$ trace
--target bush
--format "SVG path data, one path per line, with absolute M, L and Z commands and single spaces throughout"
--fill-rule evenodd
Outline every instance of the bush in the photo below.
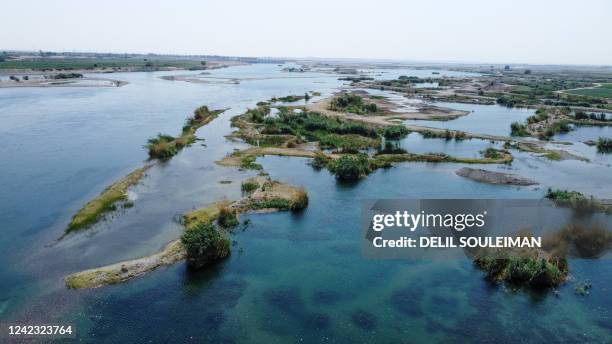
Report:
M 181 241 L 186 250 L 189 266 L 195 268 L 199 268 L 210 262 L 226 257 L 230 254 L 230 243 L 229 239 L 218 231 L 212 223 L 200 223 L 190 228 L 186 229 L 181 237 Z
M 332 99 L 328 108 L 333 111 L 344 111 L 357 114 L 361 114 L 374 113 L 378 111 L 376 104 L 372 103 L 365 103 L 362 97 L 354 94 L 345 93 Z
M 219 225 L 220 226 L 224 228 L 231 228 L 237 226 L 239 223 L 236 210 L 232 209 L 228 207 L 223 207 L 220 209 L 219 216 L 217 220 L 217 221 Z
M 168 135 L 159 133 L 156 137 L 148 139 L 146 147 L 149 151 L 149 158 L 155 158 L 164 160 L 170 158 L 178 153 L 178 149 L 173 136 Z
M 497 149 L 489 147 L 483 152 L 483 156 L 486 158 L 491 159 L 500 159 L 501 157 L 500 153 Z
M 270 112 L 270 108 L 267 106 L 259 106 L 258 108 L 252 109 L 247 110 L 247 114 L 252 122 L 259 123 L 263 123 L 265 118 Z
M 322 168 L 326 167 L 330 160 L 328 156 L 321 152 L 317 152 L 316 151 L 315 156 L 311 162 L 312 166 L 319 169 Z
M 383 132 L 383 136 L 388 139 L 400 139 L 408 135 L 409 131 L 405 126 L 401 125 L 394 125 L 392 126 L 385 127 L 385 128 Z
M 264 168 L 259 164 L 255 162 L 257 157 L 255 156 L 248 155 L 243 157 L 242 157 L 240 161 L 240 168 L 244 169 L 261 170 Z
M 610 138 L 606 138 L 600 137 L 597 142 L 596 144 L 597 148 L 600 153 L 608 153 L 612 152 L 612 139 Z
M 407 153 L 407 151 L 400 147 L 399 144 L 388 141 L 386 141 L 385 144 L 384 148 L 377 153 L 380 154 L 403 154 Z
M 529 136 L 529 134 L 525 125 L 518 122 L 515 122 L 511 123 L 511 135 L 514 136 Z
M 83 78 L 83 74 L 77 73 L 60 73 L 53 76 L 53 79 L 68 79 L 79 78 Z
M 249 193 L 255 191 L 258 187 L 259 189 L 259 185 L 257 182 L 247 181 L 246 181 L 241 184 L 241 191 Z
M 293 212 L 294 211 L 300 210 L 306 208 L 309 202 L 308 194 L 306 192 L 303 188 L 300 188 L 291 203 L 290 208 Z
M 338 179 L 342 180 L 351 181 L 357 180 L 370 173 L 372 169 L 369 158 L 366 154 L 360 153 L 355 155 L 345 155 L 334 161 L 331 161 L 328 165 L 329 170 L 334 173 Z

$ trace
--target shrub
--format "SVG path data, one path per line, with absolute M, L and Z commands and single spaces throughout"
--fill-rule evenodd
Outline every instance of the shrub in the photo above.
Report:
M 400 139 L 408 135 L 409 131 L 405 126 L 401 125 L 394 125 L 392 126 L 385 127 L 385 128 L 383 132 L 383 136 L 388 139 Z
M 308 194 L 307 193 L 304 189 L 305 188 L 300 188 L 297 192 L 292 201 L 290 207 L 292 211 L 295 211 L 300 210 L 306 208 L 309 202 Z
M 600 137 L 597 142 L 596 145 L 599 152 L 604 153 L 608 153 L 612 152 L 612 139 L 610 138 L 606 138 Z
M 491 159 L 497 159 L 501 158 L 500 152 L 497 149 L 489 147 L 483 152 L 483 156 L 486 158 Z
M 315 156 L 311 162 L 311 165 L 316 168 L 320 169 L 326 167 L 330 159 L 328 156 L 321 152 L 317 152 L 316 151 Z
M 374 113 L 378 111 L 376 104 L 372 103 L 365 103 L 362 97 L 354 94 L 345 93 L 332 99 L 328 108 L 333 111 L 344 111 L 357 114 L 361 114 Z
M 264 168 L 259 164 L 254 161 L 256 161 L 256 157 L 254 156 L 248 155 L 243 157 L 242 157 L 240 161 L 240 168 L 244 169 L 261 170 Z
M 162 134 L 160 133 L 155 137 L 148 140 L 146 147 L 149 151 L 149 158 L 155 158 L 164 160 L 170 158 L 178 153 L 177 145 L 173 136 Z
M 217 221 L 219 225 L 220 226 L 224 228 L 231 228 L 237 226 L 239 223 L 236 210 L 232 209 L 228 207 L 223 207 L 220 209 L 219 216 L 217 220 Z
M 353 155 L 345 155 L 334 161 L 332 161 L 328 164 L 328 168 L 335 174 L 337 178 L 341 180 L 354 181 L 370 173 L 372 169 L 369 158 L 366 154 L 361 153 Z
M 189 266 L 195 268 L 199 268 L 208 263 L 228 256 L 230 253 L 230 243 L 229 239 L 218 231 L 212 223 L 200 223 L 185 230 L 181 237 L 181 241 L 186 250 Z
M 511 123 L 511 135 L 514 136 L 529 136 L 529 134 L 525 125 L 518 122 L 515 122 Z
M 252 122 L 259 123 L 263 123 L 265 118 L 270 112 L 270 108 L 267 106 L 259 106 L 256 108 L 247 110 L 247 114 Z
M 241 184 L 241 191 L 249 193 L 255 191 L 258 187 L 259 189 L 259 185 L 257 182 L 247 181 L 246 181 Z
M 377 153 L 380 154 L 404 154 L 408 152 L 399 146 L 399 144 L 388 141 L 386 141 L 385 144 L 384 148 Z

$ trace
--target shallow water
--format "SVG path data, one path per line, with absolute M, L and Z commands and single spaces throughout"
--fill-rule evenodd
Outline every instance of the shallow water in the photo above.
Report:
M 67 273 L 152 253 L 180 235 L 179 214 L 223 198 L 240 198 L 240 181 L 255 173 L 217 166 L 214 162 L 241 145 L 224 139 L 231 130 L 228 120 L 262 99 L 311 91 L 333 92 L 339 83 L 328 75 L 312 78 L 243 81 L 239 85 L 172 82 L 157 78 L 167 73 L 113 73 L 113 78 L 129 81 L 129 85 L 115 89 L 22 89 L 0 90 L 0 132 L 6 144 L 0 147 L 0 177 L 3 235 L 0 239 L 0 319 L 74 323 L 79 333 L 106 342 L 179 342 L 194 341 L 247 342 L 364 342 L 437 341 L 508 342 L 521 335 L 533 342 L 585 341 L 604 342 L 611 337 L 612 269 L 608 261 L 572 261 L 571 266 L 576 281 L 591 280 L 595 286 L 588 297 L 575 296 L 571 282 L 559 289 L 559 295 L 534 295 L 489 285 L 469 261 L 412 262 L 397 260 L 367 260 L 361 257 L 360 198 L 542 198 L 547 186 L 565 187 L 602 197 L 610 195 L 610 167 L 575 161 L 554 162 L 518 151 L 511 166 L 479 166 L 487 169 L 514 172 L 540 181 L 540 187 L 495 186 L 471 181 L 455 175 L 454 171 L 464 165 L 413 163 L 378 171 L 356 184 L 339 184 L 328 171 L 314 171 L 303 158 L 264 157 L 258 160 L 274 178 L 307 188 L 310 206 L 302 212 L 242 216 L 253 221 L 245 231 L 235 233 L 232 257 L 198 273 L 188 272 L 182 262 L 126 284 L 85 291 L 65 290 L 62 279 Z M 195 107 L 205 104 L 212 108 L 232 108 L 197 133 L 202 139 L 166 163 L 154 167 L 134 190 L 135 207 L 121 211 L 86 233 L 70 236 L 58 244 L 45 246 L 60 236 L 71 215 L 104 187 L 142 164 L 147 155 L 141 145 L 158 132 L 176 133 Z M 444 151 L 454 155 L 472 157 L 492 143 L 480 140 L 452 141 L 424 139 L 413 132 L 400 145 L 413 152 Z M 210 71 L 213 76 L 284 76 L 277 65 L 254 65 Z M 484 113 L 499 113 L 497 107 L 477 108 Z
M 512 122 L 522 122 L 528 117 L 534 114 L 534 110 L 528 109 L 509 108 L 498 105 L 486 105 L 438 102 L 434 102 L 433 105 L 471 112 L 469 114 L 452 120 L 445 121 L 410 120 L 403 122 L 408 124 L 447 129 L 458 130 L 475 133 L 502 136 L 510 136 L 510 126 Z

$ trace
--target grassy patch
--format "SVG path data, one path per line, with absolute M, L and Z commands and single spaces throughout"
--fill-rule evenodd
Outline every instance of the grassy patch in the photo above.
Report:
M 89 202 L 74 215 L 65 232 L 67 234 L 71 232 L 85 228 L 97 222 L 107 212 L 115 210 L 117 202 L 127 200 L 127 192 L 128 188 L 138 183 L 144 177 L 145 173 L 151 166 L 146 166 L 133 171 L 122 179 L 106 188 L 98 197 Z
M 232 228 L 238 226 L 239 222 L 236 210 L 231 208 L 228 206 L 224 206 L 220 208 L 220 209 L 217 221 L 220 227 L 227 228 Z
M 598 152 L 603 153 L 612 153 L 612 139 L 610 138 L 604 138 L 600 137 L 597 142 L 596 144 Z
M 585 96 L 591 97 L 604 98 L 612 99 L 612 84 L 603 84 L 593 88 L 588 88 L 572 90 L 568 91 L 568 93 Z
M 192 144 L 196 139 L 195 132 L 196 134 L 197 129 L 209 123 L 225 110 L 209 110 L 207 106 L 201 106 L 194 110 L 194 115 L 186 120 L 185 125 L 183 126 L 181 135 L 177 137 L 160 133 L 155 137 L 149 139 L 145 147 L 147 148 L 151 159 L 167 160 L 174 156 L 182 149 Z
M 549 189 L 545 197 L 559 205 L 571 208 L 583 212 L 593 212 L 612 213 L 612 205 L 603 203 L 599 200 L 593 197 L 588 197 L 576 191 L 572 191 L 556 189 L 557 190 Z
M 333 98 L 330 103 L 329 108 L 331 111 L 348 112 L 358 114 L 367 114 L 376 113 L 378 109 L 377 108 L 376 104 L 372 103 L 365 102 L 361 96 L 347 93 L 344 93 L 341 95 Z
M 393 126 L 388 126 L 383 129 L 383 133 L 382 134 L 386 139 L 390 139 L 395 140 L 403 138 L 409 134 L 410 132 L 405 126 L 401 125 L 391 125 Z
M 565 281 L 568 275 L 568 267 L 566 259 L 562 258 L 552 258 L 535 250 L 519 251 L 507 250 L 484 250 L 477 254 L 474 260 L 476 266 L 485 271 L 488 279 L 497 282 L 504 282 L 510 285 L 521 287 L 527 287 L 535 289 L 543 289 L 555 287 L 559 285 Z
M 527 131 L 527 126 L 519 122 L 514 122 L 512 123 L 511 124 L 511 136 L 518 136 L 523 137 L 530 136 L 530 135 Z
M 241 184 L 241 190 L 248 193 L 252 192 L 259 188 L 259 183 L 252 181 L 246 181 Z
M 256 156 L 252 155 L 246 155 L 240 158 L 240 167 L 241 169 L 252 170 L 261 170 L 263 169 L 262 165 L 259 164 L 255 162 L 257 158 Z

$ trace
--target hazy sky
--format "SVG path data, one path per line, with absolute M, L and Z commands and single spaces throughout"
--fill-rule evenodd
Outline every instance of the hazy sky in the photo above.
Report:
M 308 0 L 304 1 L 280 0 L 182 0 L 162 1 L 148 0 L 98 1 L 74 0 L 4 1 L 0 15 L 0 49 L 118 52 L 239 55 L 245 56 L 320 57 L 365 58 L 470 62 L 585 64 L 612 64 L 612 0 L 422 0 L 418 1 L 400 0 Z

